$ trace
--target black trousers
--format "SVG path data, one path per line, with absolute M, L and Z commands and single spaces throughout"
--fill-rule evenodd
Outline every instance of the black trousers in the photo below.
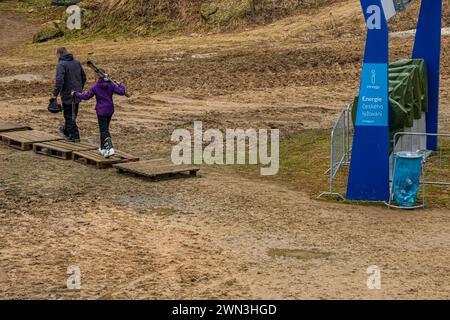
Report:
M 103 149 L 108 149 L 113 148 L 113 146 L 111 136 L 109 130 L 110 123 L 112 118 L 112 116 L 99 116 L 98 114 L 98 121 L 100 133 L 100 148 Z
M 72 109 L 72 104 L 63 104 L 63 111 L 65 120 L 64 133 L 65 136 L 71 137 L 79 139 L 80 136 L 78 127 L 76 123 L 76 118 L 78 115 L 79 104 L 75 104 L 75 110 L 74 115 Z M 72 117 L 75 116 L 75 118 Z

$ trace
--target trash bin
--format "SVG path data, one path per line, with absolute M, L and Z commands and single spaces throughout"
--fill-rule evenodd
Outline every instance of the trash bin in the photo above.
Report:
M 398 206 L 402 208 L 412 208 L 417 206 L 417 202 L 420 184 L 420 181 L 422 169 L 422 163 L 423 155 L 416 152 L 399 152 L 394 155 L 394 166 L 393 189 L 393 197 Z

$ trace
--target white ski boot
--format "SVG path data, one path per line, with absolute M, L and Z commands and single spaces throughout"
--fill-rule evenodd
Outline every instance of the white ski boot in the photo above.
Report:
M 107 150 L 105 149 L 103 149 L 99 148 L 98 150 L 100 154 L 104 157 L 105 157 L 105 154 Z
M 104 157 L 107 158 L 108 158 L 115 155 L 115 151 L 114 148 L 111 148 L 104 150 Z

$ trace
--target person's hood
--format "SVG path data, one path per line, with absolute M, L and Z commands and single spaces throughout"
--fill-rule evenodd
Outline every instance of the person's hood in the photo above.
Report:
M 67 53 L 63 54 L 60 58 L 60 61 L 70 61 L 74 60 L 73 54 L 69 53 Z
M 104 89 L 108 88 L 108 87 L 111 82 L 106 80 L 102 78 L 100 78 L 97 82 L 98 86 L 102 89 Z

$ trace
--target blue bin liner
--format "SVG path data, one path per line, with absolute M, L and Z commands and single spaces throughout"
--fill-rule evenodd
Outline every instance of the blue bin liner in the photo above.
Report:
M 417 205 L 417 200 L 419 191 L 421 174 L 421 169 L 423 156 L 421 154 L 413 152 L 400 152 L 395 155 L 395 174 L 393 184 L 393 196 L 395 201 L 399 207 L 411 208 Z

